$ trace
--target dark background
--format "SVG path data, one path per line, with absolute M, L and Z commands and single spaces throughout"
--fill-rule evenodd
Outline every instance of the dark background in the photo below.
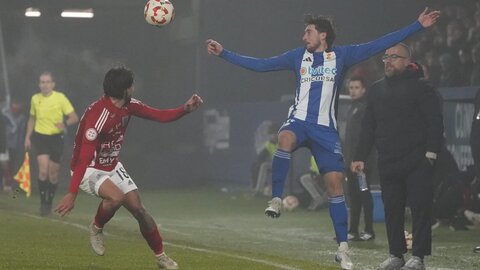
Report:
M 233 110 L 234 119 L 242 119 L 237 108 L 250 108 L 245 104 L 254 103 L 261 107 L 262 102 L 274 102 L 294 93 L 293 74 L 287 72 L 255 73 L 236 67 L 206 53 L 204 41 L 209 38 L 215 38 L 227 48 L 240 53 L 260 57 L 272 56 L 302 45 L 301 39 L 304 29 L 303 16 L 308 13 L 330 15 L 334 20 L 337 32 L 336 45 L 365 42 L 411 23 L 416 19 L 425 6 L 431 7 L 456 1 L 390 0 L 348 0 L 334 1 L 312 0 L 288 0 L 238 1 L 210 0 L 172 1 L 175 7 L 176 17 L 172 24 L 163 28 L 152 27 L 145 22 L 143 16 L 144 0 L 47 0 L 41 1 L 0 0 L 0 19 L 3 35 L 11 96 L 23 102 L 27 112 L 31 95 L 37 92 L 38 75 L 46 69 L 54 74 L 58 90 L 67 94 L 80 116 L 88 105 L 102 94 L 101 84 L 105 73 L 112 66 L 122 62 L 136 72 L 136 97 L 148 104 L 162 108 L 179 106 L 195 91 L 204 98 L 205 106 L 200 111 L 174 123 L 159 125 L 140 119 L 132 120 L 121 157 L 129 172 L 140 186 L 168 186 L 203 185 L 215 179 L 227 182 L 235 178 L 238 161 L 231 160 L 233 170 L 212 161 L 220 157 L 208 152 L 203 143 L 203 112 L 208 109 Z M 238 122 L 232 123 L 231 138 L 241 138 L 231 146 L 249 149 L 250 156 L 254 155 L 253 146 L 241 139 L 252 136 L 250 128 L 239 126 Z M 69 19 L 59 17 L 63 8 L 93 8 L 96 16 L 92 19 Z M 43 15 L 38 18 L 28 18 L 23 15 L 27 7 L 39 8 Z M 69 161 L 72 138 L 76 129 L 70 129 L 67 137 L 65 164 Z M 244 116 L 256 123 L 267 117 L 250 109 Z M 287 115 L 285 105 L 275 117 L 281 120 Z M 0 91 L 5 93 L 3 75 L 0 79 Z M 65 168 L 63 186 L 68 184 L 68 172 Z M 217 175 L 215 170 L 228 172 Z

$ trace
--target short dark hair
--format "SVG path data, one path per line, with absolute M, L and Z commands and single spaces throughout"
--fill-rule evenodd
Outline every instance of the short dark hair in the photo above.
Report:
M 355 75 L 351 77 L 348 81 L 348 83 L 352 82 L 353 81 L 360 81 L 363 87 L 365 87 L 365 81 L 363 77 L 361 76 Z
M 318 15 L 307 14 L 305 17 L 304 21 L 306 25 L 315 25 L 316 30 L 321 33 L 326 33 L 326 41 L 328 46 L 328 50 L 332 50 L 333 43 L 336 37 L 332 21 L 329 17 Z
M 119 66 L 110 69 L 105 75 L 103 83 L 103 87 L 105 95 L 116 98 L 121 99 L 125 97 L 126 90 L 132 86 L 134 81 L 134 73 L 130 70 L 124 66 Z

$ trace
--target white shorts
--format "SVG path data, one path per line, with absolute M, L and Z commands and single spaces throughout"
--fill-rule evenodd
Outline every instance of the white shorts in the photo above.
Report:
M 98 192 L 101 185 L 104 181 L 108 179 L 111 181 L 125 194 L 133 190 L 138 189 L 135 183 L 128 174 L 121 163 L 118 162 L 114 170 L 110 171 L 105 171 L 93 168 L 87 168 L 83 178 L 80 184 L 80 188 L 87 193 L 93 195 L 99 196 Z

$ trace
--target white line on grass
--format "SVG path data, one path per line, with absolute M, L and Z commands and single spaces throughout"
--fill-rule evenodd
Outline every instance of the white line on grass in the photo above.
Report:
M 270 266 L 278 267 L 279 269 L 292 270 L 302 270 L 299 268 L 293 267 L 273 262 L 266 260 L 253 258 L 245 256 L 231 254 L 224 252 L 216 251 L 203 248 L 196 248 L 183 245 L 173 244 L 168 242 L 164 242 L 164 244 L 175 247 L 179 248 L 188 249 L 193 251 L 206 253 L 228 257 L 238 259 L 264 264 Z M 56 222 L 72 226 L 85 231 L 89 231 L 88 226 L 70 222 L 68 222 L 56 219 L 48 219 L 49 221 Z M 39 219 L 44 219 L 44 218 L 29 214 L 22 213 L 22 215 L 32 218 Z M 112 234 L 107 234 L 105 231 L 105 235 L 115 237 L 119 237 Z

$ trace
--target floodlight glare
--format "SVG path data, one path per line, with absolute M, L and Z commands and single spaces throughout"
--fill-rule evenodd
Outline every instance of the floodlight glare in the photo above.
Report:
M 94 14 L 93 9 L 66 9 L 62 11 L 61 16 L 61 17 L 68 18 L 93 18 L 94 16 Z
M 41 13 L 39 9 L 30 7 L 25 10 L 25 16 L 28 17 L 40 17 L 41 15 Z

